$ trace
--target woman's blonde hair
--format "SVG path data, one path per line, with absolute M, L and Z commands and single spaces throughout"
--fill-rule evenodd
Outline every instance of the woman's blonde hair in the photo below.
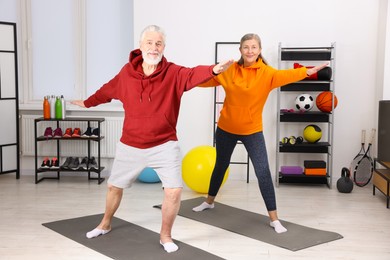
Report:
M 253 39 L 257 41 L 259 45 L 259 48 L 262 49 L 260 37 L 256 34 L 252 33 L 248 33 L 243 36 L 240 41 L 240 49 L 242 48 L 242 44 L 246 41 L 249 40 L 253 40 Z M 260 52 L 258 59 L 261 58 L 264 64 L 265 63 L 267 66 L 268 64 Z M 243 65 L 244 63 L 244 61 L 242 57 L 241 57 L 238 62 L 239 65 Z

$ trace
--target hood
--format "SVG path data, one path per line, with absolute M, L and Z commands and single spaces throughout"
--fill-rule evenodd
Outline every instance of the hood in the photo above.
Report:
M 263 69 L 266 65 L 263 63 L 262 59 L 258 59 L 257 62 L 252 65 L 248 67 L 243 67 L 243 65 L 239 65 L 237 62 L 233 74 L 233 82 L 235 85 L 242 86 L 246 86 L 246 88 L 248 88 L 252 87 L 252 81 L 247 79 L 255 78 L 259 77 L 260 73 L 262 73 Z
M 138 91 L 140 95 L 140 102 L 143 102 L 143 95 L 145 91 L 147 98 L 150 102 L 152 99 L 151 95 L 153 91 L 153 82 L 159 81 L 158 78 L 166 69 L 168 67 L 168 63 L 165 57 L 163 56 L 156 69 L 151 75 L 147 76 L 144 74 L 142 66 L 143 61 L 141 49 L 136 49 L 131 51 L 129 57 L 129 63 L 127 67 L 130 74 L 137 79 L 141 80 Z

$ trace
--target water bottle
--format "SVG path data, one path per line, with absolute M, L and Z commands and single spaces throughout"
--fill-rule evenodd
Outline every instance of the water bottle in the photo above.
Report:
M 55 108 L 55 118 L 58 119 L 62 119 L 62 109 L 61 100 L 59 96 L 56 97 Z
M 49 98 L 50 108 L 50 117 L 53 119 L 55 119 L 55 103 L 56 99 L 54 95 L 51 95 L 50 100 Z
M 44 97 L 43 108 L 43 115 L 44 119 L 50 119 L 50 106 L 48 98 L 48 96 L 46 96 Z
M 62 119 L 65 119 L 66 117 L 66 103 L 63 95 L 61 95 L 61 102 L 62 112 L 61 110 L 62 115 Z

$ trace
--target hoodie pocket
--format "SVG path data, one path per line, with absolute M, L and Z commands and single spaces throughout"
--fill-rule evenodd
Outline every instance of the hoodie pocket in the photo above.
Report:
M 243 126 L 245 125 L 249 125 L 253 124 L 253 121 L 251 112 L 249 108 L 247 107 L 235 106 L 229 105 L 225 105 L 221 111 L 221 118 L 225 123 L 229 123 L 233 125 Z
M 130 117 L 129 120 L 124 128 L 125 133 L 133 138 L 141 140 L 143 142 L 149 143 L 150 142 L 156 142 L 164 139 L 176 134 L 175 129 L 169 123 L 165 115 L 159 115 L 154 115 L 139 117 Z

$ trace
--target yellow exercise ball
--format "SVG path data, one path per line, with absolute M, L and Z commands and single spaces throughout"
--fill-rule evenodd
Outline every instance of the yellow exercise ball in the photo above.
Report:
M 205 194 L 208 193 L 212 171 L 213 171 L 216 159 L 216 151 L 215 147 L 209 146 L 199 146 L 190 150 L 184 157 L 182 163 L 182 174 L 183 180 L 187 186 L 191 189 L 196 192 Z M 223 180 L 222 185 L 226 182 L 229 174 L 229 167 L 225 173 Z

